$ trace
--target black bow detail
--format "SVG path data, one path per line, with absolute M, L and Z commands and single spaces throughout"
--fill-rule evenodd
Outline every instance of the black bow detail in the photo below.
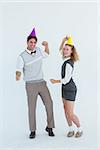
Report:
M 31 54 L 36 53 L 36 51 L 32 52 L 31 53 Z

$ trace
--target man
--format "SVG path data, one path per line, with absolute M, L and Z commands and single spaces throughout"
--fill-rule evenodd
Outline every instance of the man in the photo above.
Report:
M 37 42 L 37 38 L 35 32 L 35 28 L 34 28 L 30 35 L 27 38 L 27 49 L 20 54 L 17 61 L 16 79 L 17 81 L 21 79 L 20 78 L 23 71 L 23 75 L 25 83 L 27 95 L 28 102 L 28 106 L 29 122 L 30 132 L 31 132 L 29 137 L 31 138 L 35 138 L 36 134 L 36 104 L 38 95 L 40 96 L 45 106 L 47 117 L 47 126 L 45 130 L 47 131 L 49 136 L 54 136 L 53 129 L 55 125 L 54 124 L 53 108 L 53 104 L 46 82 L 43 78 L 42 66 L 42 62 L 43 58 L 45 58 L 49 55 L 49 51 L 48 44 L 46 41 L 43 41 L 42 44 L 45 48 L 45 50 L 43 51 L 38 47 L 36 47 Z

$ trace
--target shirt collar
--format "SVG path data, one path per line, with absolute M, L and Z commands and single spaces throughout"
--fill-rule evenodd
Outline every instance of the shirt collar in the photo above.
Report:
M 27 49 L 25 50 L 30 54 L 32 54 L 30 53 L 36 51 L 36 47 L 33 51 L 31 51 Z
M 70 60 L 68 59 L 71 59 L 71 57 L 67 57 L 67 59 L 65 56 L 64 61 Z

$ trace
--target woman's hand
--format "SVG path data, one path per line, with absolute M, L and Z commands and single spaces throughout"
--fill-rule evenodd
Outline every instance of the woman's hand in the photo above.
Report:
M 65 42 L 68 40 L 69 36 L 66 35 L 62 40 L 59 50 L 62 50 Z
M 67 39 L 65 36 L 62 41 L 62 43 L 66 43 L 64 42 L 68 40 Z
M 69 36 L 65 35 L 67 36 L 63 38 L 62 42 L 64 42 L 68 40 Z
M 60 80 L 50 79 L 50 80 L 52 84 L 59 83 L 60 83 Z
M 51 83 L 54 84 L 56 83 L 56 80 L 54 79 L 50 79 Z

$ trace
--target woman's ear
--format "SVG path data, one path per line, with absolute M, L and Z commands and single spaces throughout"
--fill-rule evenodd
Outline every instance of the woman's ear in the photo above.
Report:
M 73 45 L 71 51 L 73 52 L 74 47 Z

